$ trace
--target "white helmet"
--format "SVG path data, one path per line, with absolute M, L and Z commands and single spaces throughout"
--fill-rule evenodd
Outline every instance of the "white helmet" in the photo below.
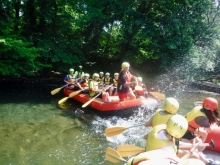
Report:
M 84 77 L 89 77 L 90 76 L 87 72 L 86 74 L 85 72 Z
M 127 62 L 123 62 L 121 66 L 123 70 L 125 67 L 130 67 L 130 64 Z
M 98 73 L 103 75 L 105 73 L 102 72 Z
M 106 76 L 110 76 L 110 73 L 106 72 L 108 73 L 105 73 Z
M 142 77 L 139 77 L 136 79 L 140 82 L 142 82 Z
M 174 115 L 167 121 L 166 126 L 166 130 L 169 134 L 175 138 L 179 139 L 180 138 L 185 134 L 188 128 L 188 123 L 187 119 L 184 116 L 176 114 Z
M 168 112 L 172 114 L 176 113 L 177 112 L 179 108 L 179 104 L 177 100 L 171 97 L 170 98 L 166 98 L 164 102 L 164 109 Z
M 95 73 L 93 75 L 93 80 L 95 77 L 99 77 L 99 74 Z
M 114 73 L 114 76 L 118 76 L 120 74 L 118 73 Z
M 74 69 L 70 68 L 72 69 L 69 69 L 70 72 L 74 72 Z

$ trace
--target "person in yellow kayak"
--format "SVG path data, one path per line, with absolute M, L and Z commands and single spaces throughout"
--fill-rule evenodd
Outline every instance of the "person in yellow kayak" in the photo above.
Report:
M 119 76 L 117 88 L 117 90 L 120 101 L 131 100 L 136 99 L 135 93 L 134 95 L 132 88 L 131 87 L 131 86 L 136 84 L 136 77 L 132 75 L 131 74 L 129 71 L 130 64 L 127 62 L 123 62 L 121 66 L 122 70 L 120 71 Z
M 176 114 L 170 117 L 166 124 L 157 125 L 149 132 L 146 143 L 146 152 L 133 157 L 128 160 L 127 165 L 135 165 L 135 163 L 139 163 L 146 160 L 153 159 L 149 156 L 148 152 L 150 151 L 154 151 L 156 155 L 157 154 L 162 152 L 160 151 L 165 151 L 163 157 L 164 158 L 168 157 L 166 158 L 172 157 L 175 163 L 180 161 L 180 159 L 176 156 L 177 148 L 175 144 L 175 138 L 178 139 L 182 137 L 185 133 L 186 132 L 188 127 L 188 123 L 184 116 Z M 158 155 L 158 157 L 160 156 L 162 155 Z
M 148 126 L 154 127 L 158 125 L 165 124 L 166 124 L 169 119 L 178 111 L 179 107 L 179 103 L 175 98 L 169 97 L 170 98 L 166 98 L 163 105 L 163 109 L 158 109 L 155 113 L 155 114 L 151 116 L 145 124 L 145 127 L 150 127 Z M 147 135 L 146 134 L 144 138 L 147 139 Z
M 67 83 L 69 88 L 72 89 L 75 87 L 74 84 L 75 80 L 74 73 L 74 69 L 70 68 L 72 69 L 69 69 L 69 74 L 65 76 L 64 81 L 66 83 Z

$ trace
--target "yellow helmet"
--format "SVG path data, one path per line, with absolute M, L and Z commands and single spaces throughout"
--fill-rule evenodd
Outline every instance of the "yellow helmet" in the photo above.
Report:
M 69 69 L 70 72 L 74 72 L 74 69 L 70 68 L 72 69 Z
M 99 77 L 99 74 L 95 73 L 93 75 L 93 80 L 95 77 Z
M 123 62 L 121 66 L 123 70 L 125 67 L 130 67 L 130 64 L 127 62 Z
M 114 76 L 118 76 L 120 74 L 118 73 L 114 73 Z
M 142 82 L 142 77 L 138 77 L 137 80 L 141 82 Z
M 176 114 L 174 115 L 170 118 L 166 124 L 166 130 L 169 134 L 175 138 L 179 138 L 178 139 L 182 137 L 186 132 L 188 128 L 188 122 L 185 117 L 181 115 Z
M 171 97 L 170 98 L 166 98 L 164 102 L 164 109 L 168 112 L 172 114 L 176 113 L 177 112 L 179 108 L 179 104 L 177 100 Z
M 110 76 L 110 73 L 106 72 L 105 74 L 106 76 Z

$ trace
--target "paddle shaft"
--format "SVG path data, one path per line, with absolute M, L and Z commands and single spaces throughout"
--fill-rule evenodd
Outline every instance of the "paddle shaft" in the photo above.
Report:
M 81 106 L 83 107 L 83 108 L 90 104 L 92 101 L 100 95 L 102 94 L 100 93 L 98 94 L 90 100 Z M 104 91 L 111 87 L 113 84 L 110 85 L 103 90 Z

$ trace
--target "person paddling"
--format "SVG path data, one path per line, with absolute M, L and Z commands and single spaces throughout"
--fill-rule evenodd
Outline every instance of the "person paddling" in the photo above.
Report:
M 75 79 L 74 75 L 73 72 L 74 74 L 74 69 L 70 68 L 72 69 L 69 69 L 69 74 L 65 76 L 64 81 L 66 83 L 67 83 L 69 88 L 72 89 L 76 86 L 74 86 Z

